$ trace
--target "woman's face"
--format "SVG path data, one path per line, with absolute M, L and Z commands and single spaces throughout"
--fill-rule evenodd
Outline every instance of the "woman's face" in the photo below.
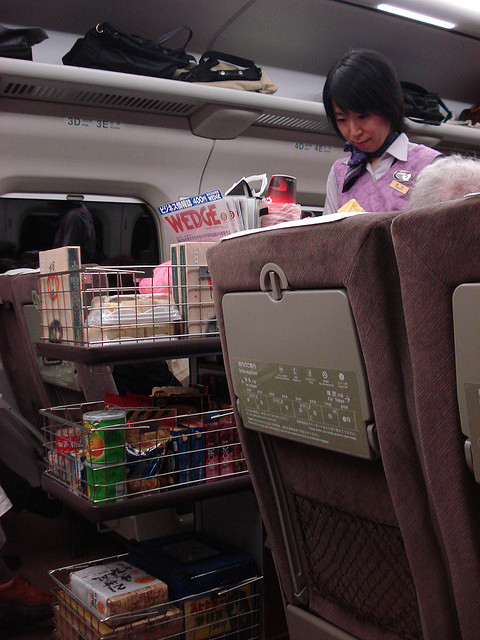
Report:
M 366 153 L 371 153 L 376 152 L 391 132 L 391 126 L 389 121 L 383 116 L 374 114 L 361 114 L 350 111 L 343 111 L 333 103 L 335 119 L 339 130 L 342 135 L 346 140 L 354 145 L 360 150 Z

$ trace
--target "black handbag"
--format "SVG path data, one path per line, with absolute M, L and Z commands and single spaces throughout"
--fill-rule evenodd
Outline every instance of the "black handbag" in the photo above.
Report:
M 403 94 L 405 107 L 405 116 L 413 121 L 428 124 L 438 125 L 449 120 L 452 116 L 452 112 L 447 107 L 438 95 L 425 89 L 417 84 L 400 81 Z M 446 114 L 442 114 L 440 107 L 444 110 Z
M 459 117 L 459 121 L 470 121 L 472 125 L 480 124 L 480 104 L 475 104 L 468 108 L 463 110 L 462 111 Z
M 29 28 L 8 28 L 0 25 L 0 57 L 16 58 L 20 59 L 29 60 L 33 60 L 32 51 L 32 46 L 41 42 L 48 38 L 48 36 L 45 30 L 37 27 Z
M 278 87 L 270 80 L 261 67 L 256 65 L 252 60 L 216 51 L 211 50 L 204 53 L 197 64 L 185 70 L 179 70 L 175 77 L 179 80 L 198 83 L 264 93 L 274 93 Z
M 262 69 L 251 60 L 236 56 L 215 51 L 207 51 L 201 57 L 198 64 L 179 76 L 177 77 L 183 81 L 192 82 L 221 82 L 241 80 L 244 81 L 257 81 L 261 80 L 262 74 Z M 222 62 L 227 64 L 222 66 Z
M 106 22 L 98 25 L 87 32 L 83 38 L 78 39 L 70 51 L 63 56 L 62 60 L 65 65 L 69 65 L 164 78 L 171 78 L 177 69 L 187 66 L 195 62 L 195 58 L 186 52 L 186 48 L 192 37 L 192 30 L 186 26 L 178 27 L 154 41 L 149 40 L 140 36 L 126 34 L 110 23 Z M 184 30 L 188 33 L 185 43 L 177 49 L 169 49 L 163 44 Z

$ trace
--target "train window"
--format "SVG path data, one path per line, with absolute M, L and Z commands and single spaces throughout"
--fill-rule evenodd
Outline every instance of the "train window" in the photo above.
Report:
M 21 223 L 19 245 L 22 251 L 46 250 L 51 248 L 55 234 L 59 221 L 60 214 L 50 209 L 39 209 L 34 207 L 31 212 L 27 212 Z
M 132 234 L 131 250 L 130 252 L 132 257 L 137 264 L 159 264 L 159 253 L 157 236 L 155 224 L 151 215 L 145 213 L 135 221 Z
M 80 204 L 86 207 L 92 218 L 95 238 L 95 248 L 93 254 L 87 261 L 101 264 L 105 262 L 114 263 L 116 258 L 122 258 L 123 262 L 157 264 L 159 260 L 159 235 L 151 209 L 143 202 L 137 199 L 115 197 L 87 196 L 68 198 L 66 194 L 9 194 L 0 198 L 0 272 L 19 267 L 38 267 L 38 252 L 52 248 L 61 219 L 66 211 Z

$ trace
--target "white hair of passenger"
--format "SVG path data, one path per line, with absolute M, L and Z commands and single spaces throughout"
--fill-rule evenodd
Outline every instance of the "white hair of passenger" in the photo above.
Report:
M 423 168 L 418 175 L 415 185 L 412 190 L 408 205 L 408 211 L 426 206 L 460 198 L 468 194 L 480 192 L 480 161 L 456 154 L 440 158 Z

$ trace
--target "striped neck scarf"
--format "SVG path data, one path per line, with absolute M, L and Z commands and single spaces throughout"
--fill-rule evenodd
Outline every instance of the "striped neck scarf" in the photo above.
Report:
M 349 152 L 351 155 L 348 161 L 348 169 L 343 184 L 342 193 L 348 191 L 353 185 L 358 178 L 366 172 L 367 164 L 371 158 L 376 158 L 381 157 L 398 136 L 399 132 L 393 132 L 387 136 L 387 137 L 383 143 L 377 151 L 370 153 L 365 153 L 360 150 L 350 142 L 346 142 L 344 146 L 344 151 Z

